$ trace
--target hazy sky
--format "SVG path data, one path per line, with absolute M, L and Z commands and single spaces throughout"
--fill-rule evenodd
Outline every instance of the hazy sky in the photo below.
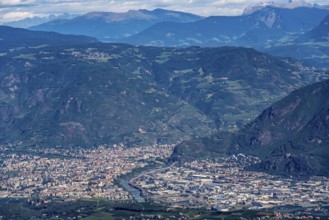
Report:
M 214 15 L 238 15 L 242 13 L 243 9 L 249 5 L 262 1 L 263 0 L 0 0 L 0 24 L 4 22 L 22 19 L 27 17 L 40 16 L 45 16 L 51 14 L 58 14 L 66 12 L 76 14 L 81 14 L 93 11 L 103 11 L 124 12 L 130 9 L 150 9 L 161 8 L 189 12 L 205 16 Z M 329 0 L 308 0 L 309 3 L 325 4 L 329 4 Z M 274 0 L 274 2 L 286 2 L 289 0 Z

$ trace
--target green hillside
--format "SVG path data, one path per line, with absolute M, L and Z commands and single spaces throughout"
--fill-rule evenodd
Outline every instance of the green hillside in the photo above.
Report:
M 165 48 L 145 47 L 117 44 L 90 43 L 82 41 L 77 36 L 75 44 L 48 45 L 40 46 L 26 46 L 27 42 L 21 34 L 12 39 L 3 38 L 3 42 L 8 44 L 2 48 L 0 59 L 0 144 L 18 144 L 22 147 L 30 145 L 36 145 L 44 147 L 63 146 L 92 146 L 102 144 L 115 144 L 122 143 L 128 146 L 136 146 L 167 143 L 174 144 L 195 137 L 207 136 L 222 130 L 234 131 L 241 127 L 259 114 L 263 109 L 295 89 L 320 79 L 326 75 L 286 59 L 278 59 L 251 49 L 231 47 L 215 48 Z M 64 41 L 68 36 L 51 33 L 47 33 L 49 39 L 57 37 Z M 30 37 L 33 39 L 43 33 L 29 31 Z M 14 33 L 22 29 L 10 29 Z M 23 45 L 16 42 L 21 38 Z M 75 36 L 69 36 L 71 40 Z

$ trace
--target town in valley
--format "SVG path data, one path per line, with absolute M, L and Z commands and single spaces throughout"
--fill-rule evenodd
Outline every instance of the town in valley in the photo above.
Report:
M 0 198 L 5 199 L 14 198 L 25 199 L 30 202 L 36 197 L 44 203 L 50 203 L 55 199 L 65 202 L 83 199 L 96 199 L 100 198 L 115 201 L 153 202 L 173 208 L 202 208 L 224 212 L 240 210 L 253 210 L 270 209 L 282 206 L 300 207 L 321 213 L 323 215 L 329 215 L 328 210 L 321 207 L 329 200 L 329 179 L 325 177 L 313 177 L 305 179 L 286 178 L 253 171 L 247 169 L 250 165 L 260 162 L 258 158 L 241 154 L 224 157 L 213 160 L 203 160 L 180 163 L 166 163 L 174 150 L 174 145 L 153 146 L 136 148 L 128 148 L 122 145 L 110 146 L 101 146 L 90 149 L 36 149 L 21 153 L 14 152 L 11 146 L 1 146 L 0 193 Z M 124 181 L 122 177 L 135 171 L 135 175 Z M 150 169 L 150 163 L 157 164 Z

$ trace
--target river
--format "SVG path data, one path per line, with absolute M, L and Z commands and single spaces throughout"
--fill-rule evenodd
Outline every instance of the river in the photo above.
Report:
M 147 201 L 141 196 L 141 191 L 138 189 L 131 186 L 127 180 L 120 179 L 120 182 L 123 187 L 131 194 L 138 203 L 143 203 Z

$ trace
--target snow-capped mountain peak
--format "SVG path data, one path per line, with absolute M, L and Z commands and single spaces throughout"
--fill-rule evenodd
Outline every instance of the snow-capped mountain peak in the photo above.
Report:
M 247 15 L 259 10 L 265 7 L 270 6 L 281 8 L 288 8 L 307 7 L 313 7 L 314 5 L 303 0 L 278 0 L 276 1 L 269 1 L 261 2 L 251 5 L 244 9 L 243 14 L 243 15 Z

